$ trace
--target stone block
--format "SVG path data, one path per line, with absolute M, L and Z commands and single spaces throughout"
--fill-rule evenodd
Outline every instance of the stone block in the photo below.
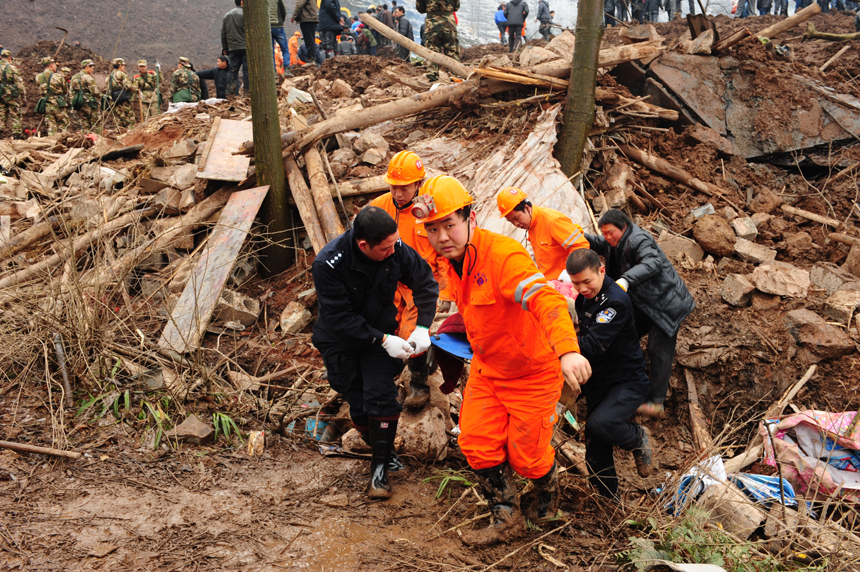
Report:
M 521 67 L 527 69 L 536 65 L 558 59 L 560 56 L 556 53 L 541 47 L 531 46 L 527 46 L 521 53 L 519 57 L 519 63 Z
M 766 222 L 770 219 L 773 218 L 772 215 L 765 213 L 754 213 L 750 217 L 756 225 L 757 227 L 762 224 Z
M 204 444 L 213 441 L 214 437 L 214 428 L 208 424 L 203 422 L 196 415 L 191 414 L 179 425 L 167 433 L 166 437 L 174 438 L 196 444 Z
M 312 317 L 311 312 L 303 305 L 294 301 L 288 304 L 280 316 L 280 323 L 283 334 L 295 334 L 299 332 L 311 321 Z
M 693 233 L 694 237 L 704 251 L 717 256 L 730 256 L 735 250 L 734 246 L 736 239 L 735 234 L 728 222 L 722 217 L 711 214 L 702 217 L 693 227 Z
M 724 301 L 731 305 L 740 307 L 749 304 L 752 292 L 755 290 L 755 286 L 751 280 L 746 276 L 738 274 L 730 274 L 722 283 L 720 292 Z
M 774 261 L 758 266 L 753 272 L 753 276 L 757 289 L 768 294 L 800 298 L 806 298 L 809 286 L 809 272 L 787 263 Z
M 730 206 L 727 206 L 720 210 L 719 214 L 728 221 L 730 222 L 739 216 L 737 212 Z
M 341 98 L 350 98 L 354 97 L 354 91 L 350 85 L 341 79 L 335 79 L 329 87 L 329 94 L 334 97 Z
M 779 308 L 781 300 L 780 297 L 756 291 L 752 293 L 751 300 L 753 309 L 759 311 L 773 310 Z
M 382 135 L 371 132 L 364 132 L 352 145 L 356 153 L 363 153 L 372 148 L 381 149 L 386 152 L 389 150 L 389 145 Z
M 353 166 L 358 164 L 357 155 L 351 148 L 343 148 L 342 149 L 338 149 L 332 152 L 330 156 L 330 163 L 343 163 L 349 166 Z
M 847 258 L 845 262 L 842 266 L 843 269 L 856 276 L 860 276 L 860 245 L 853 245 L 850 250 Z
M 799 330 L 802 326 L 810 324 L 823 324 L 827 322 L 820 316 L 814 312 L 805 308 L 788 311 L 785 315 L 785 322 L 788 330 L 796 339 L 799 334 Z
M 295 88 L 297 87 L 291 87 L 287 93 L 287 103 L 292 106 L 299 104 L 312 104 L 313 100 L 312 96 L 308 92 Z
M 735 253 L 743 260 L 755 264 L 761 264 L 773 261 L 775 260 L 777 252 L 774 250 L 742 238 L 738 238 L 734 245 Z
M 754 240 L 758 233 L 755 223 L 751 217 L 734 218 L 731 222 L 732 227 L 739 238 L 751 241 Z
M 823 312 L 827 318 L 840 324 L 849 325 L 851 319 L 860 304 L 860 291 L 856 290 L 838 290 L 825 300 Z
M 721 136 L 717 131 L 701 124 L 696 124 L 686 129 L 683 134 L 688 142 L 693 145 L 702 143 L 712 145 L 722 154 L 727 155 L 731 155 L 735 154 L 734 146 L 731 141 L 726 138 Z
M 362 156 L 362 162 L 372 165 L 376 165 L 380 163 L 385 160 L 387 153 L 386 151 L 380 148 L 371 148 L 364 152 Z
M 826 323 L 815 323 L 799 326 L 796 341 L 817 358 L 824 359 L 835 359 L 852 353 L 855 349 L 854 343 L 848 335 L 842 328 Z M 810 361 L 818 361 L 814 359 Z
M 811 236 L 806 232 L 799 232 L 791 234 L 785 236 L 786 250 L 791 258 L 797 258 L 805 256 L 816 249 L 816 246 L 812 240 Z
M 810 272 L 810 280 L 812 287 L 826 292 L 828 296 L 832 294 L 845 284 L 852 282 L 857 282 L 858 278 L 849 272 L 832 263 L 820 261 L 814 264 Z
M 657 242 L 660 247 L 670 260 L 678 260 L 678 256 L 684 253 L 688 254 L 695 262 L 701 261 L 705 254 L 703 249 L 696 242 L 685 237 L 669 233 L 668 231 L 663 231 L 659 236 Z
M 167 159 L 177 159 L 189 157 L 198 149 L 198 142 L 191 139 L 183 139 L 167 151 L 163 156 Z
M 750 204 L 750 209 L 755 213 L 767 213 L 769 214 L 778 209 L 784 203 L 781 197 L 776 194 L 769 189 L 763 188 Z
M 213 322 L 222 322 L 237 321 L 247 327 L 253 325 L 256 321 L 261 311 L 260 302 L 253 298 L 248 297 L 238 292 L 230 290 L 225 288 L 221 293 L 213 313 Z

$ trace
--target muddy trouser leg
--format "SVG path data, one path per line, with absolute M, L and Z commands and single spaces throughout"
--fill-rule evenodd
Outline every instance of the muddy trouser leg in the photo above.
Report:
M 239 94 L 238 75 L 242 60 L 241 59 L 241 50 L 234 50 L 227 53 L 229 68 L 229 73 L 227 85 L 227 95 L 229 96 L 233 95 L 238 96 Z
M 514 26 L 508 25 L 509 43 L 509 52 L 513 52 L 517 48 L 519 44 L 522 32 L 522 25 L 518 26 Z
M 410 372 L 410 380 L 408 394 L 404 402 L 404 406 L 408 409 L 421 409 L 429 402 L 430 394 L 430 389 L 428 384 L 429 366 L 427 359 L 429 354 L 426 351 L 424 354 L 408 359 L 408 368 Z
M 616 497 L 618 490 L 618 479 L 614 464 L 613 447 L 619 447 L 626 450 L 632 450 L 640 443 L 642 428 L 629 420 L 644 401 L 647 390 L 645 383 L 630 383 L 626 382 L 604 390 L 603 399 L 586 398 L 588 412 L 585 432 L 586 450 L 585 459 L 589 469 L 589 481 L 600 495 L 606 497 Z
M 657 326 L 653 325 L 649 333 L 648 350 L 651 362 L 650 369 L 650 389 L 647 401 L 651 403 L 663 403 L 667 393 L 670 381 L 677 339 L 677 333 L 670 336 Z

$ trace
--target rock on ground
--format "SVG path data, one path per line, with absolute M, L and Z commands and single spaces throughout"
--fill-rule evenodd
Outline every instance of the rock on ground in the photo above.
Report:
M 750 301 L 752 292 L 755 290 L 755 286 L 751 280 L 746 276 L 738 274 L 730 274 L 723 282 L 721 289 L 721 295 L 724 301 L 733 306 L 746 306 Z
M 750 204 L 750 209 L 755 213 L 771 213 L 779 208 L 783 203 L 783 199 L 769 189 L 763 188 Z
M 705 215 L 693 226 L 693 233 L 694 237 L 704 251 L 717 256 L 731 256 L 734 252 L 734 244 L 736 240 L 735 234 L 728 222 L 722 217 L 715 215 Z
M 777 251 L 742 238 L 738 238 L 734 245 L 735 253 L 743 260 L 755 264 L 760 264 L 776 260 Z
M 784 262 L 773 261 L 757 267 L 752 274 L 757 289 L 769 294 L 799 298 L 806 298 L 810 282 L 809 277 L 809 272 Z

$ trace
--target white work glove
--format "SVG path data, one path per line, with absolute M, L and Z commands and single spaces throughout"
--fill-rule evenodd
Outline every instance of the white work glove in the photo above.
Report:
M 572 283 L 569 275 L 566 269 L 565 268 L 560 274 L 557 279 L 562 282 L 568 283 Z
M 623 278 L 619 278 L 616 282 L 625 292 L 627 292 L 629 287 L 629 284 L 627 280 Z
M 391 358 L 407 360 L 412 355 L 413 351 L 412 346 L 405 340 L 399 337 L 391 335 L 387 335 L 382 343 L 382 346 Z
M 417 326 L 406 342 L 414 344 L 413 355 L 419 355 L 425 353 L 429 348 L 431 344 L 429 333 L 429 329 L 425 327 Z

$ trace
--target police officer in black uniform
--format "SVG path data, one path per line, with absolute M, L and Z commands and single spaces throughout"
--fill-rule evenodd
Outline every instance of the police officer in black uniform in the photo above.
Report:
M 578 337 L 581 353 L 592 366 L 592 377 L 582 388 L 587 403 L 586 442 L 586 461 L 589 467 L 591 484 L 603 497 L 617 497 L 618 481 L 613 458 L 613 446 L 632 451 L 638 472 L 644 478 L 651 472 L 651 449 L 646 429 L 629 420 L 648 396 L 649 380 L 634 321 L 632 304 L 626 292 L 612 280 L 607 278 L 599 257 L 593 250 L 580 249 L 571 253 L 565 265 L 572 283 L 579 293 L 575 305 L 579 326 Z
M 400 241 L 396 223 L 384 210 L 377 207 L 367 207 L 357 215 L 353 228 L 329 243 L 319 252 L 312 266 L 313 277 L 318 299 L 319 315 L 314 327 L 313 343 L 322 355 L 331 387 L 343 395 L 349 404 L 352 422 L 372 448 L 371 477 L 367 493 L 372 498 L 390 498 L 392 493 L 388 478 L 389 466 L 400 466 L 393 452 L 393 444 L 402 407 L 397 401 L 398 390 L 394 381 L 411 355 L 425 353 L 431 344 L 427 331 L 434 317 L 439 290 L 430 267 L 416 251 Z M 418 313 L 417 328 L 407 341 L 392 334 L 398 329 L 394 298 L 398 281 L 411 288 Z

